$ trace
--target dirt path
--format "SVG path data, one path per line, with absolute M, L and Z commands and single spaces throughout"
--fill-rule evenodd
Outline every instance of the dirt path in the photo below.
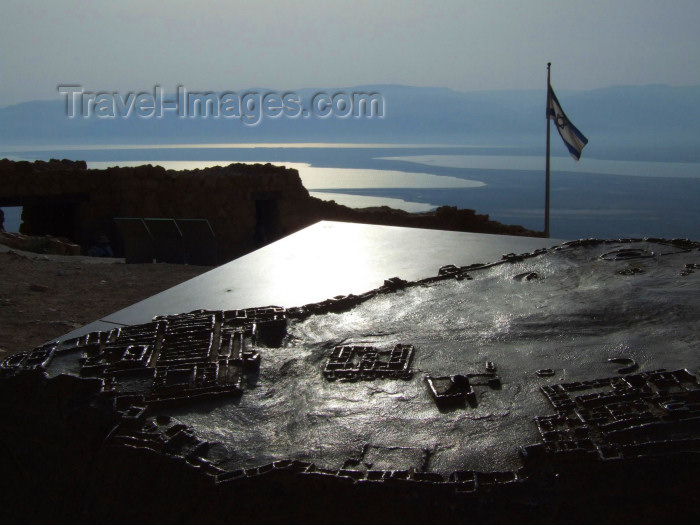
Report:
M 125 264 L 121 261 L 80 257 L 45 256 L 4 249 L 0 254 L 0 360 L 11 353 L 31 349 L 43 343 L 194 277 L 212 268 L 204 267 L 163 264 Z

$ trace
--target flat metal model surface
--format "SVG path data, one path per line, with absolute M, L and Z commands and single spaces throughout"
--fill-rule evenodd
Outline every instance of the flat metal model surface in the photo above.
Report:
M 215 485 L 244 484 L 260 477 L 317 475 L 378 487 L 385 483 L 430 484 L 453 494 L 478 493 L 495 486 L 519 485 L 564 465 L 606 465 L 649 458 L 696 457 L 700 450 L 699 324 L 700 312 L 700 244 L 684 240 L 624 239 L 576 241 L 526 254 L 508 254 L 493 263 L 441 267 L 436 276 L 408 282 L 395 276 L 376 289 L 293 308 L 267 307 L 158 316 L 150 323 L 96 332 L 12 356 L 0 365 L 4 383 L 39 374 L 46 383 L 68 376 L 91 382 L 93 394 L 114 407 L 114 418 L 100 449 L 134 448 L 182 459 Z

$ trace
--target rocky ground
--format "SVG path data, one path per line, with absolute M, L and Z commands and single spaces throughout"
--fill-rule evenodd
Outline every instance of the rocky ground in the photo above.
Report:
M 122 259 L 101 259 L 78 256 L 64 256 L 44 255 L 8 249 L 0 244 L 0 360 L 12 353 L 31 349 L 48 341 L 194 277 L 211 269 L 207 267 L 162 264 L 125 264 Z

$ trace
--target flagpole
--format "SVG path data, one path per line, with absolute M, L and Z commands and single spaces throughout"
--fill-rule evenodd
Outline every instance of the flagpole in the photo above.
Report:
M 546 179 L 545 202 L 545 221 L 544 234 L 545 238 L 550 238 L 550 171 L 550 91 L 550 74 L 551 62 L 547 62 L 547 98 L 546 119 L 547 123 L 546 136 Z

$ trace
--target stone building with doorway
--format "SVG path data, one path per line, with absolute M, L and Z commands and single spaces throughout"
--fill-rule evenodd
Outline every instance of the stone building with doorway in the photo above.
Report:
M 226 261 L 314 222 L 309 215 L 309 203 L 312 199 L 302 185 L 298 171 L 270 165 L 234 164 L 200 170 L 174 171 L 159 166 L 117 167 L 102 169 L 88 169 L 84 161 L 15 162 L 4 159 L 0 161 L 0 206 L 23 206 L 21 232 L 28 235 L 45 235 L 68 238 L 86 249 L 104 235 L 111 240 L 116 255 L 123 255 L 123 242 L 114 221 L 116 217 L 191 218 L 208 220 L 217 238 L 220 260 Z

